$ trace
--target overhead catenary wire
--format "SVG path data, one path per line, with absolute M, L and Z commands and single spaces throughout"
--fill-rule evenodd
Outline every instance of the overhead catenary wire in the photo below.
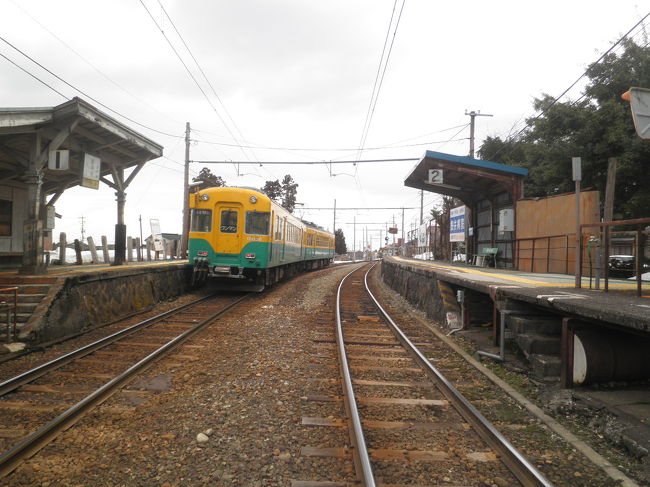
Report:
M 260 161 L 256 162 L 250 161 L 214 160 L 191 160 L 190 163 L 209 164 L 232 164 L 265 165 L 318 165 L 341 164 L 377 163 L 380 162 L 394 162 L 419 161 L 421 158 L 388 158 L 386 159 L 347 160 L 345 161 Z
M 395 0 L 381 55 L 368 109 L 365 120 L 357 156 L 360 160 L 368 135 L 381 89 L 392 51 L 392 50 L 406 0 L 402 0 L 402 4 L 400 10 L 395 26 L 389 49 L 384 63 L 384 56 L 388 39 L 390 34 L 392 24 L 398 0 Z M 382 69 L 383 62 L 383 71 Z
M 249 157 L 230 128 L 209 97 L 188 66 L 167 35 L 158 23 L 146 5 L 143 0 L 138 0 L 145 10 L 154 24 L 162 34 L 167 43 L 183 66 L 190 77 L 201 93 L 212 110 L 217 116 L 230 135 L 242 152 L 245 157 Z

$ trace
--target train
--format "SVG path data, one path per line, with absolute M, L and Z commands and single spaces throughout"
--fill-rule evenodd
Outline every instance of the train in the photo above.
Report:
M 335 249 L 335 238 L 333 234 L 314 224 L 299 219 L 260 190 L 244 187 L 210 187 L 189 194 L 190 226 L 188 238 L 188 257 L 193 266 L 192 281 L 196 285 L 209 281 L 234 289 L 260 291 L 285 277 L 304 271 L 322 268 L 332 263 Z

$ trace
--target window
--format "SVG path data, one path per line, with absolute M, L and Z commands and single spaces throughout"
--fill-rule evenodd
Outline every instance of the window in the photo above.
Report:
M 238 216 L 238 212 L 233 210 L 221 210 L 221 218 L 220 231 L 223 233 L 237 233 L 238 224 L 237 223 Z
M 268 212 L 246 211 L 245 234 L 258 235 L 268 235 L 269 219 L 270 216 Z
M 191 214 L 191 224 L 190 231 L 195 232 L 210 232 L 212 225 L 212 210 L 206 209 L 192 209 Z

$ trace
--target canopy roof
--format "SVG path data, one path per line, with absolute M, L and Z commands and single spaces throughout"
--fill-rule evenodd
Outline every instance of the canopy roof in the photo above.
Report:
M 45 167 L 42 191 L 46 194 L 54 193 L 79 184 L 81 167 L 84 151 L 101 158 L 100 177 L 135 166 L 141 167 L 144 162 L 162 156 L 163 147 L 102 112 L 78 97 L 58 106 L 50 108 L 0 108 L 0 183 L 14 181 L 24 183 L 30 159 L 36 158 L 40 167 Z M 70 164 L 68 170 L 47 170 L 48 152 L 53 149 L 70 149 Z M 40 138 L 40 149 L 36 142 L 38 134 Z
M 511 193 L 513 200 L 523 197 L 523 179 L 528 173 L 527 169 L 494 162 L 475 159 L 432 151 L 426 151 L 424 156 L 407 177 L 404 182 L 405 186 L 454 197 L 469 205 L 479 200 L 489 198 L 494 195 L 506 191 Z M 430 182 L 430 170 L 439 170 L 442 174 L 442 182 Z

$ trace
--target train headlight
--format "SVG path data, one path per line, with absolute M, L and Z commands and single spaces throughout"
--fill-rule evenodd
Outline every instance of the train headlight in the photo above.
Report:
M 252 197 L 251 195 L 249 199 L 250 203 L 254 204 L 258 201 L 257 200 L 256 196 L 253 195 Z
M 249 253 L 245 255 L 246 260 L 247 259 L 251 259 L 251 260 L 256 258 L 256 255 L 253 253 Z
M 200 200 L 203 201 L 208 201 L 209 199 L 209 195 L 207 194 L 201 194 L 200 196 Z

